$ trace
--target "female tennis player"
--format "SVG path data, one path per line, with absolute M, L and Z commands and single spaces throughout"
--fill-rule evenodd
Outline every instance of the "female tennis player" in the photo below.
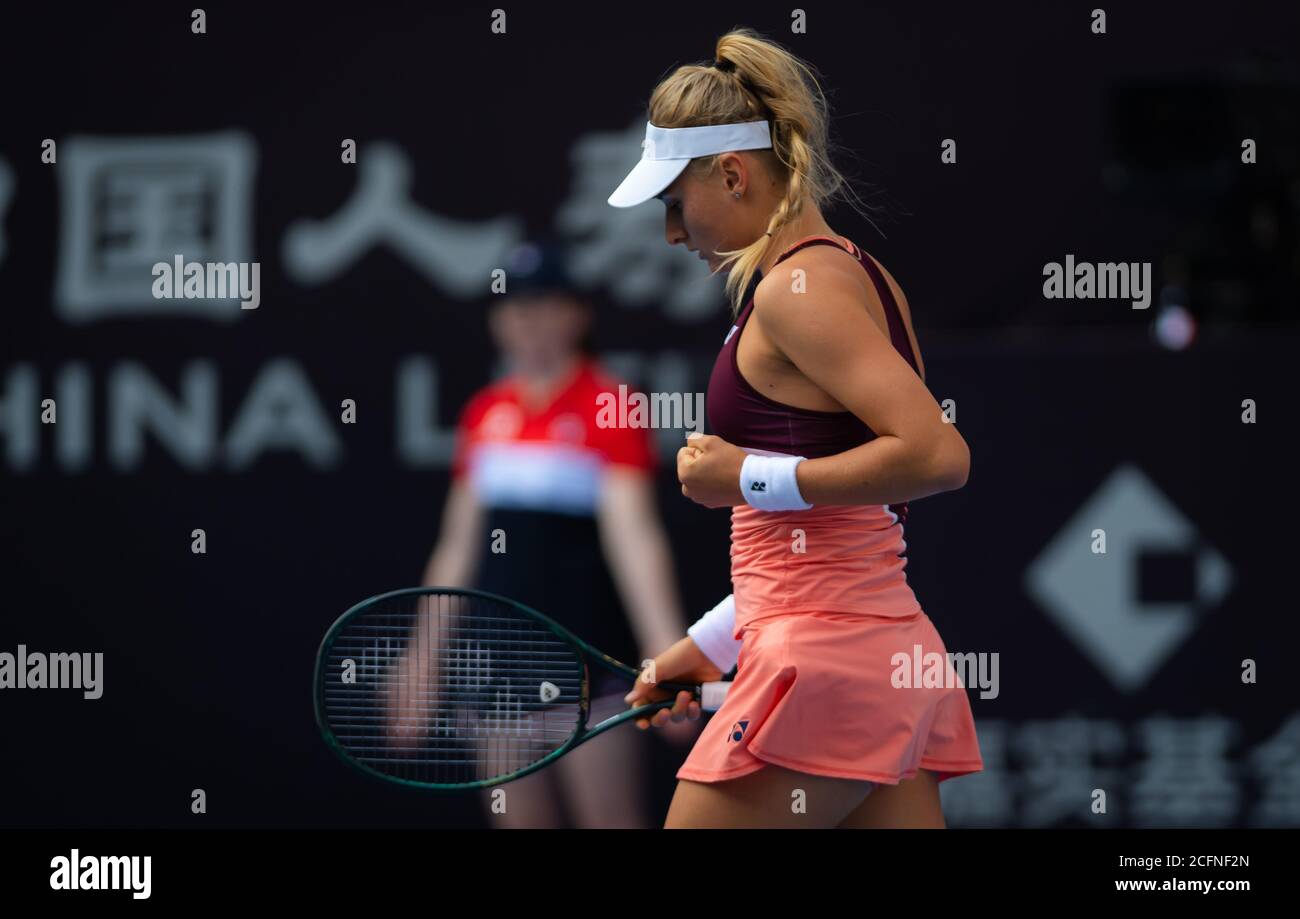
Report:
M 439 538 L 424 572 L 424 585 L 450 587 L 465 585 L 507 597 L 542 611 L 605 652 L 625 661 L 641 661 L 679 635 L 686 621 L 679 604 L 671 553 L 653 495 L 658 464 L 648 428 L 600 426 L 593 419 L 601 393 L 617 393 L 620 382 L 597 364 L 586 342 L 593 310 L 567 273 L 563 248 L 552 240 L 518 246 L 506 258 L 507 293 L 489 309 L 489 329 L 505 360 L 508 373 L 473 395 L 461 413 Z M 505 810 L 496 811 L 498 789 L 483 794 L 494 826 L 509 828 L 641 828 L 650 824 L 644 772 L 645 740 L 634 733 L 614 732 L 582 747 L 549 768 L 515 781 L 506 789 Z M 392 737 L 404 737 L 400 714 L 413 708 L 413 696 L 435 681 L 431 673 L 412 674 L 410 655 L 405 654 L 394 687 Z M 592 719 L 596 722 L 619 712 L 626 684 L 611 674 L 600 674 L 607 682 L 593 686 Z M 523 740 L 508 733 L 482 735 L 487 757 L 495 746 L 516 752 Z M 691 728 L 684 724 L 671 740 L 689 743 Z
M 732 507 L 731 594 L 655 660 L 658 680 L 708 680 L 739 662 L 735 683 L 681 766 L 667 827 L 943 827 L 938 783 L 983 768 L 969 701 L 950 667 L 943 687 L 920 688 L 896 677 L 898 655 L 948 653 L 906 580 L 903 529 L 908 502 L 965 485 L 970 450 L 927 390 L 908 305 L 897 283 L 876 260 L 827 225 L 821 206 L 849 187 L 827 155 L 827 102 L 811 66 L 748 28 L 721 37 L 712 64 L 681 66 L 651 96 L 643 156 L 608 200 L 620 208 L 659 198 L 666 206 L 666 241 L 698 252 L 716 272 L 725 268 L 734 321 L 713 368 L 705 404 L 712 435 L 691 434 L 677 459 L 682 494 L 707 507 Z M 639 725 L 699 718 L 699 706 L 682 692 L 673 706 Z M 640 679 L 626 701 L 668 698 L 669 694 Z

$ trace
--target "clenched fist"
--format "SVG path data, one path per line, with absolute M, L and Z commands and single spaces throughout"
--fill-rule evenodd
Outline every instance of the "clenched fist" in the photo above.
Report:
M 742 449 L 715 436 L 692 432 L 687 435 L 687 445 L 680 449 L 677 456 L 677 472 L 683 495 L 706 507 L 732 507 L 746 503 L 740 488 L 740 471 L 747 454 Z

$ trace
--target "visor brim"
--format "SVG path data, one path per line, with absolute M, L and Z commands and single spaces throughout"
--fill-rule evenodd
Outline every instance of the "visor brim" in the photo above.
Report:
M 689 163 L 690 159 L 657 160 L 641 159 L 609 197 L 607 202 L 612 206 L 621 208 L 630 207 L 652 199 L 666 189 L 684 170 Z

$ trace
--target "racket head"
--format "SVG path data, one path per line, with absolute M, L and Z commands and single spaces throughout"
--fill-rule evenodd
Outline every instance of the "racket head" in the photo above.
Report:
M 393 591 L 363 600 L 342 614 L 327 631 L 317 653 L 314 674 L 314 707 L 317 724 L 328 746 L 348 765 L 372 778 L 426 790 L 454 792 L 493 786 L 522 777 L 551 763 L 582 739 L 590 712 L 589 656 L 633 680 L 637 671 L 596 651 L 549 617 L 509 598 L 474 589 L 423 587 Z

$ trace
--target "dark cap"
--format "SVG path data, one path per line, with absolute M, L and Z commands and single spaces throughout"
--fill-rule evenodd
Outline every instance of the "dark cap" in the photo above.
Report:
M 506 282 L 506 296 L 530 297 L 555 292 L 576 292 L 576 286 L 568 271 L 565 247 L 553 238 L 522 242 L 507 253 L 505 260 Z

